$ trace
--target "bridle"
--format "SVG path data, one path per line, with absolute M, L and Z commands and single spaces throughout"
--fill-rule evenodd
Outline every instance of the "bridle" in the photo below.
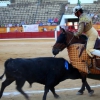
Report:
M 58 49 L 60 52 L 63 48 L 65 48 L 71 45 L 70 44 L 72 43 L 72 41 L 74 39 L 74 34 L 68 43 L 66 42 L 67 33 L 62 33 L 65 34 L 65 40 L 64 40 L 65 42 L 64 42 L 60 44 L 60 43 L 58 43 L 55 46 L 56 49 L 58 45 L 61 45 L 60 47 L 60 49 Z M 62 44 L 62 45 L 61 44 Z
M 70 45 L 74 37 L 74 34 L 73 36 L 67 45 L 67 47 Z
M 71 43 L 74 38 L 74 35 L 73 35 L 69 42 L 68 41 L 68 45 L 66 42 L 67 47 L 66 45 L 67 48 Z M 65 34 L 67 35 L 67 33 Z M 68 36 L 66 36 L 66 37 L 67 37 Z
M 67 35 L 67 33 L 65 33 L 64 39 L 65 37 L 64 42 L 60 43 L 58 42 L 56 45 L 52 46 L 56 49 L 54 50 L 61 51 L 65 48 L 71 45 L 73 38 L 74 40 L 74 35 L 73 35 L 68 43 L 67 43 L 66 39 Z M 60 46 L 60 48 L 57 48 L 57 46 Z M 63 34 L 64 34 L 64 33 L 63 32 Z M 55 57 L 55 56 L 54 55 L 54 57 Z

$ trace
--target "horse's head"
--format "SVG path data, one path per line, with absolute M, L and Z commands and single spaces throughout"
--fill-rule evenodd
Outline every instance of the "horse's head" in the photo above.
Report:
M 56 55 L 65 48 L 66 48 L 66 33 L 64 29 L 60 27 L 61 34 L 60 32 L 60 34 L 57 38 L 56 42 L 53 47 L 52 50 L 53 55 Z
M 53 55 L 57 55 L 60 51 L 64 50 L 64 49 L 72 44 L 77 43 L 81 43 L 82 44 L 86 43 L 87 37 L 85 35 L 81 35 L 79 38 L 79 39 L 75 37 L 73 32 L 67 31 L 66 31 L 62 28 L 60 28 L 61 32 L 57 39 L 57 40 L 52 49 L 52 51 Z

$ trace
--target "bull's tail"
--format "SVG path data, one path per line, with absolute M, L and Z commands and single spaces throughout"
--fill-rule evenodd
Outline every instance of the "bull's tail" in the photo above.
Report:
M 0 76 L 0 80 L 1 79 L 4 77 L 5 73 L 5 70 L 2 76 Z
M 11 62 L 12 58 L 11 58 L 7 60 L 6 61 L 4 64 L 5 68 L 6 67 L 10 60 Z M 5 74 L 5 70 L 4 72 L 0 77 L 1 80 L 4 76 Z

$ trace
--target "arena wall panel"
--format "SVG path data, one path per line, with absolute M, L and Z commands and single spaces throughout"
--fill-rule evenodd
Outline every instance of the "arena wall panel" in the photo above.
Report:
M 2 34 L 0 34 L 0 39 L 6 39 L 19 38 L 55 38 L 55 34 L 54 31 L 50 31 L 46 32 L 10 32 Z M 60 33 L 59 31 L 57 34 L 57 37 Z

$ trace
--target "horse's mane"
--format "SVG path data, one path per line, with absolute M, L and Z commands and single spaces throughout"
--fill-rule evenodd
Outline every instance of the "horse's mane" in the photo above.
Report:
M 88 41 L 86 40 L 88 39 L 86 35 L 83 34 L 79 36 L 80 39 Z M 74 35 L 74 32 L 70 31 L 67 30 L 65 33 L 65 34 L 69 34 L 67 33 Z

